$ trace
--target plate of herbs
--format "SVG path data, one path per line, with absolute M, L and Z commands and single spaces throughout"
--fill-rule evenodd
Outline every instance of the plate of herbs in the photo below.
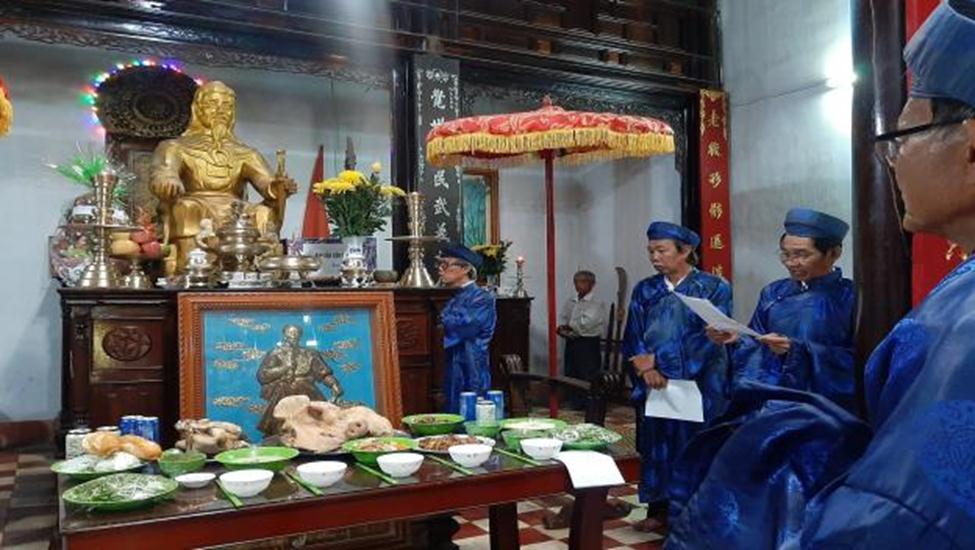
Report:
M 98 511 L 124 511 L 151 505 L 173 494 L 178 488 L 177 482 L 164 476 L 126 473 L 102 477 L 80 484 L 65 491 L 62 497 L 66 503 Z

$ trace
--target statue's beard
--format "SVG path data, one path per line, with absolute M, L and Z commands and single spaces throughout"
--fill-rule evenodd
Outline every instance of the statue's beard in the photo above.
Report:
M 229 139 L 231 132 L 229 123 L 221 120 L 216 120 L 211 124 L 210 129 L 214 140 L 218 142 L 223 142 Z

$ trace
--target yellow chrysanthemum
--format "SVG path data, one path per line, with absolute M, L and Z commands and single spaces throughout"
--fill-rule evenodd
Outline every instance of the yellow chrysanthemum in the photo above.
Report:
M 402 197 L 406 195 L 405 191 L 398 187 L 390 185 L 385 185 L 380 187 L 380 193 L 386 196 L 393 196 Z
M 336 179 L 349 183 L 353 185 L 359 185 L 367 181 L 365 177 L 361 172 L 351 170 L 345 170 L 340 172 Z
M 317 194 L 327 194 L 325 193 L 340 194 L 349 191 L 354 190 L 356 186 L 354 184 L 335 178 L 315 183 L 312 190 Z

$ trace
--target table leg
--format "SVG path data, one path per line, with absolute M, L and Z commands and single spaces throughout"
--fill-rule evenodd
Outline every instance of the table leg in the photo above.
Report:
M 520 548 L 517 512 L 517 503 L 506 503 L 489 506 L 489 529 L 490 549 L 495 550 L 516 550 Z
M 608 487 L 585 489 L 574 492 L 575 500 L 572 511 L 572 520 L 570 529 L 569 550 L 598 550 L 602 548 L 602 533 L 603 513 L 608 493 Z

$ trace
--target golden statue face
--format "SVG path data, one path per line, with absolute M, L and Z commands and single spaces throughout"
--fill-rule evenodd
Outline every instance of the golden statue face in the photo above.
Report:
M 198 105 L 198 113 L 200 121 L 204 127 L 211 128 L 215 125 L 229 126 L 233 118 L 235 107 L 235 98 L 231 95 L 224 92 L 214 91 L 200 97 L 202 98 Z
M 205 84 L 196 90 L 191 108 L 191 122 L 185 134 L 204 133 L 212 133 L 219 139 L 232 134 L 235 124 L 236 95 L 233 90 L 221 82 L 215 81 Z

